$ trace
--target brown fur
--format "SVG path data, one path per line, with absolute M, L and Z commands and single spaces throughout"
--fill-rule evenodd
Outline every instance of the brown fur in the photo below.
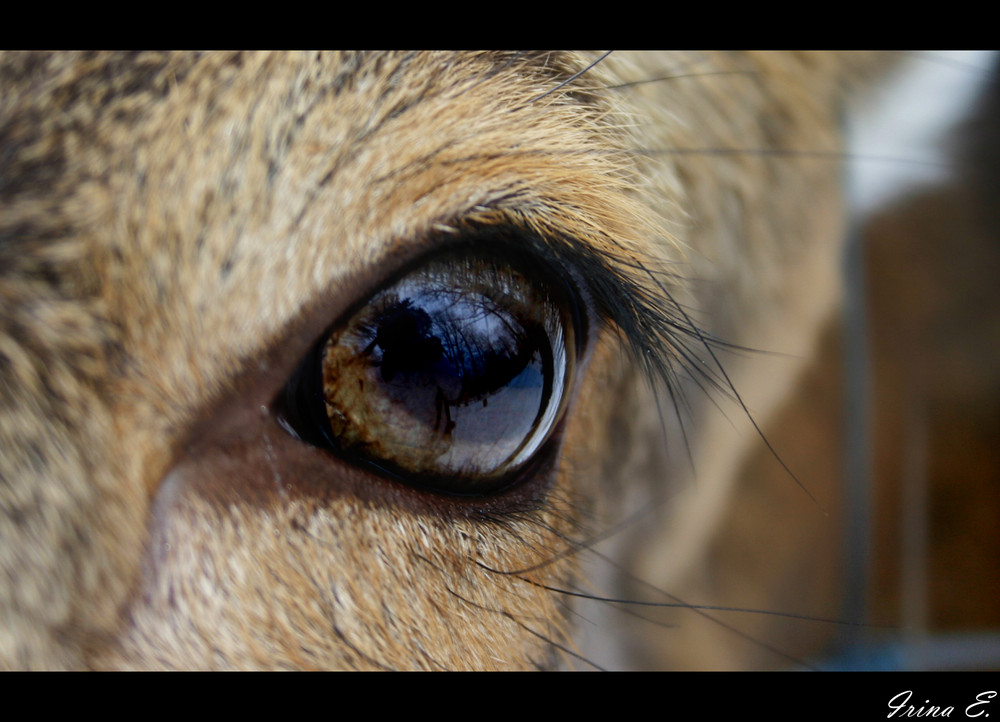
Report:
M 819 344 L 821 329 L 838 304 L 837 259 L 843 234 L 839 163 L 808 157 L 707 153 L 708 149 L 798 149 L 839 153 L 838 117 L 846 97 L 892 62 L 881 55 L 811 53 L 621 54 L 576 77 L 596 57 L 563 53 L 61 54 L 10 54 L 0 66 L 0 394 L 0 665 L 11 668 L 192 668 L 507 669 L 566 664 L 576 649 L 572 600 L 557 592 L 581 581 L 580 548 L 620 519 L 625 488 L 672 499 L 654 547 L 671 551 L 639 565 L 658 579 L 685 580 L 704 555 L 746 455 L 762 443 L 737 404 L 720 413 L 690 380 L 676 383 L 692 407 L 684 423 L 691 457 L 675 420 L 662 417 L 609 312 L 600 310 L 565 426 L 559 460 L 516 491 L 482 499 L 447 499 L 353 467 L 290 436 L 276 422 L 270 405 L 309 348 L 332 323 L 403 267 L 465 229 L 509 225 L 594 250 L 639 297 L 734 345 L 780 350 L 789 356 L 717 353 L 734 388 L 760 424 L 772 417 Z M 720 376 L 709 345 L 695 335 L 686 342 L 693 362 Z M 813 519 L 823 515 L 782 471 L 782 478 Z M 699 493 L 686 495 L 693 465 Z

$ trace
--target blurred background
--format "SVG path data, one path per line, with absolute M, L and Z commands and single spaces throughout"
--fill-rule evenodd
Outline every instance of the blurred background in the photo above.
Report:
M 762 430 L 774 453 L 761 442 L 747 460 L 707 562 L 683 588 L 668 588 L 620 574 L 621 598 L 665 604 L 666 608 L 621 604 L 589 605 L 580 615 L 594 624 L 632 630 L 628 650 L 591 658 L 607 668 L 873 670 L 1000 670 L 1000 65 L 997 53 L 980 53 L 912 53 L 909 64 L 926 73 L 879 117 L 862 117 L 844 165 L 848 192 L 857 211 L 844 260 L 845 308 L 826 328 L 813 362 L 782 410 Z M 775 453 L 817 498 L 812 500 L 777 461 Z M 908 127 L 930 120 L 930 131 Z

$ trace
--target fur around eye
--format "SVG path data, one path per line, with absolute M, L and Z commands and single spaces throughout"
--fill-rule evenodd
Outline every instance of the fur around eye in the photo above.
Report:
M 473 495 L 491 494 L 514 482 L 552 436 L 566 405 L 577 354 L 574 304 L 565 287 L 527 264 L 465 248 L 436 256 L 382 288 L 340 322 L 313 350 L 285 392 L 286 415 L 293 430 L 307 441 L 421 487 L 452 494 Z

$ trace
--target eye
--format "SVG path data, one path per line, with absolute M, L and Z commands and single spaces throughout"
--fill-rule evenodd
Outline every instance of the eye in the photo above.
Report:
M 417 486 L 451 494 L 482 495 L 493 493 L 515 483 L 544 451 L 563 414 L 577 359 L 581 320 L 571 287 L 543 263 L 514 254 L 485 253 L 465 247 L 434 256 L 391 281 L 342 318 L 309 354 L 284 391 L 280 415 L 292 432 L 303 440 Z

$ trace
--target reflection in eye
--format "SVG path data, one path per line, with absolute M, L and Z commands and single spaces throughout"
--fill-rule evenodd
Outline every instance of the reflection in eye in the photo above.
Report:
M 317 444 L 320 434 L 296 427 L 312 422 L 320 427 L 321 440 L 335 451 L 430 488 L 456 494 L 486 494 L 502 488 L 533 459 L 551 435 L 563 409 L 576 354 L 572 299 L 563 285 L 546 274 L 468 249 L 438 256 L 375 294 L 317 348 L 289 386 L 286 397 L 288 419 L 300 436 Z

